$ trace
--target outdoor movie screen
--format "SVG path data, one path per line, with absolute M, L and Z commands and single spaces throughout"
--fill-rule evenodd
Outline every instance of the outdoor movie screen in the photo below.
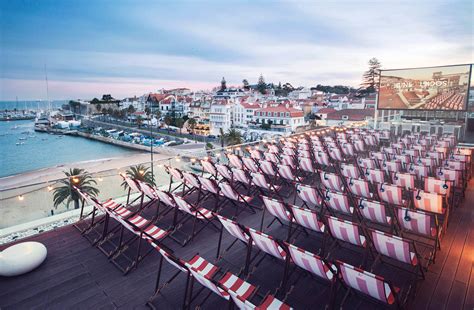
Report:
M 377 109 L 403 110 L 405 109 L 416 110 L 444 110 L 459 111 L 466 110 L 471 69 L 471 65 L 457 65 L 453 66 L 389 70 L 381 70 Z

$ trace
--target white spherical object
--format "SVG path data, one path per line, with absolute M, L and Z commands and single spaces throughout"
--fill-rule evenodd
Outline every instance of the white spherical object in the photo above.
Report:
M 46 258 L 47 254 L 47 250 L 45 246 L 38 242 L 22 242 L 9 247 L 0 253 L 0 276 L 17 276 L 31 271 L 39 266 Z

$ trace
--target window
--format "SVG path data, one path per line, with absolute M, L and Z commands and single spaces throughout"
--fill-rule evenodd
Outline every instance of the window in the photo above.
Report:
M 290 117 L 290 113 L 288 112 L 286 112 L 286 117 Z
M 343 115 L 342 118 L 342 120 L 347 120 L 350 118 L 346 115 Z

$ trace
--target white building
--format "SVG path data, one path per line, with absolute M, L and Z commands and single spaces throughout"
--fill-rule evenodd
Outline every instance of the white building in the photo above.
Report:
M 235 127 L 243 128 L 247 128 L 249 124 L 253 121 L 254 115 L 256 110 L 260 109 L 260 105 L 258 104 L 251 104 L 245 101 L 242 102 L 238 102 L 233 105 L 234 110 L 233 111 L 233 119 L 232 119 L 234 128 Z
M 273 131 L 286 132 L 295 132 L 298 127 L 307 125 L 304 119 L 304 114 L 302 110 L 296 109 L 287 105 L 271 105 L 259 109 L 255 111 L 254 118 L 254 125 L 261 128 L 263 124 L 271 125 L 269 130 Z
M 303 87 L 302 89 L 298 89 L 293 91 L 288 94 L 288 98 L 291 99 L 297 100 L 298 99 L 307 99 L 311 97 L 312 96 L 312 92 L 310 88 Z
M 231 128 L 232 124 L 232 113 L 233 108 L 231 103 L 227 100 L 217 100 L 211 103 L 209 115 L 210 133 L 212 135 L 220 135 L 221 128 L 225 133 Z

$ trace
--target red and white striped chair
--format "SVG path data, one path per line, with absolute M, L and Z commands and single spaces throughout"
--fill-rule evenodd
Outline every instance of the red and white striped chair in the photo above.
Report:
M 380 200 L 387 203 L 391 205 L 395 205 L 404 206 L 406 205 L 406 201 L 403 199 L 402 188 L 398 186 L 385 183 L 384 184 L 380 184 L 378 187 L 378 195 Z
M 220 176 L 222 176 L 226 181 L 231 182 L 233 181 L 233 177 L 231 168 L 227 165 L 223 164 L 215 164 L 216 168 Z
M 298 157 L 299 166 L 299 170 L 303 172 L 312 174 L 315 173 L 315 168 L 314 170 L 312 159 L 308 157 Z
M 357 162 L 360 168 L 365 169 L 375 169 L 377 168 L 375 160 L 370 158 L 358 158 Z
M 232 168 L 243 169 L 244 169 L 244 165 L 241 158 L 237 155 L 229 153 L 227 154 L 226 155 L 229 162 L 229 164 Z
M 277 170 L 275 165 L 273 162 L 265 160 L 261 160 L 259 163 L 259 167 L 261 172 L 271 178 L 274 179 L 277 177 Z
M 281 186 L 275 185 L 269 181 L 265 174 L 258 172 L 252 172 L 251 175 L 251 180 L 253 185 L 257 186 L 261 193 L 265 195 L 265 191 L 271 196 L 276 196 L 280 197 L 279 191 Z
M 322 204 L 322 198 L 317 188 L 309 185 L 298 183 L 295 184 L 297 196 L 303 201 L 303 205 L 309 208 L 311 206 L 316 208 L 320 208 Z M 295 197 L 295 203 L 296 201 L 296 195 Z
M 258 149 L 257 148 L 253 149 L 250 148 L 248 151 L 249 151 L 250 157 L 258 161 L 262 159 L 263 159 L 263 155 L 261 151 Z
M 365 249 L 367 246 L 367 241 L 365 237 L 362 233 L 360 226 L 358 224 L 348 221 L 339 219 L 339 218 L 331 216 L 327 216 L 327 219 L 330 235 L 338 241 L 338 240 L 346 242 L 355 246 L 361 247 Z
M 178 189 L 178 188 L 183 187 L 183 192 L 185 189 L 184 190 L 185 185 L 185 181 L 184 177 L 182 173 L 179 169 L 171 167 L 172 166 L 165 166 L 165 170 L 170 176 L 170 182 L 168 192 L 173 192 Z M 172 190 L 172 185 L 174 182 L 178 182 L 179 184 L 173 189 Z
M 443 202 L 444 200 L 442 195 L 435 193 L 426 192 L 421 190 L 413 190 L 413 200 L 415 208 L 425 211 L 437 214 L 445 214 L 446 210 L 445 206 Z
M 250 175 L 248 172 L 248 171 L 236 168 L 232 168 L 233 180 L 234 182 L 238 182 L 239 184 L 245 186 L 243 187 L 250 191 L 250 188 L 252 184 Z
M 384 203 L 373 200 L 369 200 L 364 198 L 360 198 L 358 204 L 359 213 L 367 226 L 367 221 L 374 224 L 381 225 L 390 229 L 390 231 L 393 231 L 394 223 L 393 219 L 389 216 Z
M 295 169 L 297 165 L 295 162 L 295 157 L 291 155 L 286 155 L 284 154 L 280 156 L 280 164 L 286 165 L 292 167 L 290 168 Z
M 413 210 L 401 207 L 396 209 L 398 221 L 402 233 L 402 237 L 413 235 L 424 238 L 425 242 L 417 238 L 416 243 L 428 246 L 430 250 L 429 256 L 430 261 L 434 263 L 435 261 L 437 250 L 440 249 L 440 238 L 443 231 L 436 221 L 434 215 L 420 210 Z
M 279 153 L 271 153 L 267 152 L 265 153 L 264 154 L 264 159 L 271 162 L 275 164 L 277 164 L 281 161 L 280 160 L 277 154 Z
M 325 167 L 330 166 L 330 164 L 329 155 L 324 151 L 318 151 L 314 153 L 314 155 L 315 161 L 321 166 Z
M 230 301 L 230 294 L 224 289 L 219 286 L 218 283 L 205 273 L 204 273 L 199 270 L 192 267 L 188 267 L 190 274 L 191 272 L 192 279 L 189 296 L 186 305 L 185 309 L 191 308 L 191 304 L 193 300 L 197 299 L 198 296 L 201 291 L 200 291 L 193 297 L 193 282 L 196 281 L 200 283 L 203 286 L 207 288 L 212 292 L 224 299 Z M 206 301 L 208 297 L 206 297 L 202 303 L 195 308 L 201 308 L 202 304 Z
M 319 215 L 316 211 L 305 208 L 299 207 L 293 205 L 289 205 L 289 207 L 293 216 L 294 222 L 304 228 L 309 229 L 318 233 L 323 234 L 325 233 L 325 226 L 323 222 L 319 219 Z M 324 240 L 323 241 L 322 251 L 324 251 Z
M 342 307 L 350 293 L 353 292 L 361 293 L 366 296 L 370 297 L 379 302 L 385 305 L 397 305 L 397 307 L 401 308 L 405 305 L 401 303 L 398 292 L 401 291 L 390 284 L 381 277 L 374 274 L 340 261 L 336 262 L 344 285 L 346 286 L 348 290 L 340 305 Z
M 267 225 L 267 229 L 269 227 L 276 221 L 283 225 L 285 223 L 289 225 L 288 231 L 288 235 L 287 240 L 291 237 L 292 229 L 292 224 L 294 221 L 293 216 L 291 212 L 289 207 L 282 201 L 277 199 L 270 198 L 265 196 L 261 196 L 264 204 L 264 209 L 262 213 L 260 229 L 263 233 L 263 229 L 264 217 L 267 210 L 275 218 Z
M 330 148 L 329 150 L 329 154 L 332 160 L 339 162 L 345 161 L 341 150 L 337 147 L 335 148 Z
M 417 180 L 420 181 L 425 178 L 430 176 L 431 174 L 431 167 L 423 165 L 414 164 L 410 164 L 407 169 L 407 172 L 415 175 Z
M 413 174 L 397 172 L 392 172 L 391 177 L 392 175 L 392 183 L 397 186 L 400 187 L 407 189 L 405 190 L 410 190 L 415 188 L 415 178 Z M 379 182 L 382 183 L 384 182 Z
M 257 306 L 250 301 L 243 298 L 237 295 L 230 293 L 232 300 L 237 308 L 241 310 L 289 310 L 294 309 L 282 301 L 278 299 L 272 295 L 267 295 L 260 304 L 261 305 Z
M 385 262 L 385 258 L 386 258 L 400 262 L 407 266 L 409 271 L 414 272 L 416 276 L 415 281 L 419 274 L 424 280 L 424 274 L 421 262 L 421 257 L 417 252 L 413 241 L 379 231 L 375 230 L 370 230 L 373 246 L 378 254 L 372 266 L 372 269 L 379 262 Z
M 223 197 L 227 198 L 234 206 L 236 211 L 236 216 L 239 212 L 239 208 L 237 203 L 241 203 L 245 205 L 247 209 L 253 213 L 255 213 L 255 207 L 250 204 L 250 203 L 253 199 L 253 197 L 240 194 L 230 183 L 224 181 L 220 183 L 219 182 L 220 193 Z M 221 204 L 220 208 L 224 207 Z
M 320 171 L 319 173 L 321 181 L 326 190 L 327 189 L 338 191 L 344 191 L 344 185 L 341 178 L 336 174 L 323 171 Z
M 261 251 L 266 254 L 285 262 L 284 270 L 281 283 L 279 289 L 284 293 L 287 279 L 287 274 L 289 262 L 289 256 L 285 249 L 284 250 L 284 245 L 274 238 L 264 233 L 251 228 L 248 228 L 254 247 L 255 246 Z
M 355 156 L 355 150 L 353 144 L 349 143 L 350 142 L 346 142 L 341 144 L 341 149 L 344 155 L 347 156 L 351 157 Z
M 293 188 L 292 184 L 295 182 L 300 182 L 300 178 L 296 175 L 291 167 L 286 165 L 280 164 L 277 167 L 278 171 L 278 175 L 281 177 L 279 179 L 285 183 L 292 188 Z
M 354 212 L 354 208 L 350 204 L 349 199 L 347 195 L 336 191 L 326 190 L 324 199 L 324 203 L 331 214 L 335 214 L 340 213 L 350 216 L 352 216 Z
M 203 196 L 198 195 L 197 201 L 201 202 L 208 198 L 209 196 L 213 196 L 215 200 L 215 206 L 217 207 L 219 197 L 220 193 L 219 192 L 219 188 L 216 180 L 199 176 L 198 179 L 199 180 L 199 184 L 201 184 L 201 191 L 205 193 L 204 194 Z
M 227 272 L 219 281 L 219 285 L 227 291 L 230 295 L 235 304 L 235 299 L 241 300 L 245 302 L 246 301 L 250 302 L 250 298 L 256 293 L 257 289 L 255 286 L 246 281 L 245 281 L 231 273 Z
M 217 179 L 218 175 L 218 173 L 217 169 L 212 161 L 208 160 L 201 160 L 200 162 L 203 169 L 203 174 L 204 176 L 204 172 L 209 173 L 212 178 Z
M 183 191 L 182 196 L 187 195 L 197 190 L 200 195 L 202 190 L 201 185 L 199 181 L 199 179 L 197 175 L 191 172 L 182 171 L 181 173 L 182 175 L 184 180 L 183 184 Z M 173 192 L 174 190 L 172 191 L 169 190 L 169 192 Z M 187 192 L 186 188 L 188 188 Z M 176 190 L 177 188 L 174 189 Z
M 258 166 L 256 162 L 253 158 L 246 157 L 242 157 L 242 160 L 245 167 L 249 172 L 259 172 L 259 170 Z
M 450 197 L 452 193 L 452 181 L 442 180 L 436 178 L 430 177 L 428 177 L 424 179 L 424 191 L 428 192 L 435 193 L 445 196 L 449 200 Z
M 128 188 L 127 195 L 126 205 L 131 205 L 135 203 L 137 201 L 141 201 L 140 208 L 144 207 L 143 206 L 143 199 L 142 201 L 143 195 L 144 195 L 139 186 L 134 179 L 130 178 L 126 174 L 122 173 L 120 174 Z M 132 192 L 138 193 L 141 195 L 137 197 L 132 201 L 130 201 L 130 196 Z
M 370 169 L 366 168 L 365 171 L 364 175 L 365 179 L 372 183 L 372 184 L 379 183 L 384 183 L 385 181 L 385 173 L 383 170 L 375 169 Z
M 348 188 L 350 192 L 353 195 L 357 197 L 362 197 L 372 199 L 373 195 L 370 190 L 369 184 L 367 180 L 362 179 L 358 179 L 348 178 L 347 181 Z
M 356 179 L 360 177 L 360 173 L 358 167 L 355 166 L 351 164 L 341 163 L 340 167 L 341 173 L 342 176 L 346 178 L 354 178 Z
M 401 172 L 402 168 L 402 165 L 400 161 L 396 160 L 394 161 L 384 161 L 380 162 L 380 166 L 382 170 L 383 170 L 388 174 L 395 172 Z

